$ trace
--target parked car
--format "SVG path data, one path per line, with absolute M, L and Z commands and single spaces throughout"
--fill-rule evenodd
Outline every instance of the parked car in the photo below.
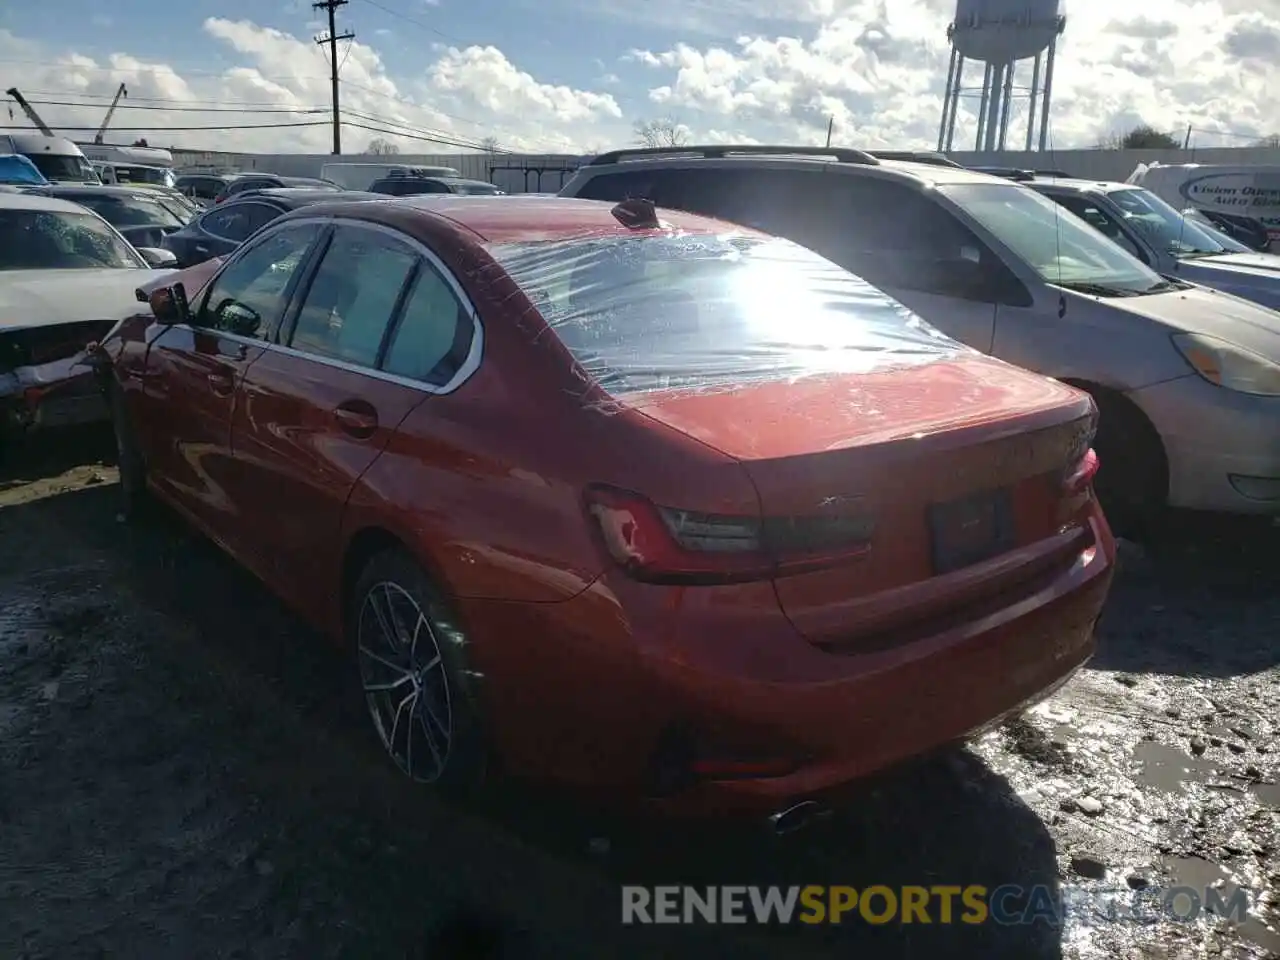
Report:
M 214 197 L 214 204 L 220 204 L 243 192 L 287 188 L 321 190 L 336 192 L 344 190 L 341 186 L 326 180 L 315 178 L 280 176 L 272 174 L 260 174 L 252 173 L 234 176 L 226 184 L 222 191 Z
M 226 188 L 233 178 L 229 175 L 213 174 L 181 174 L 176 179 L 174 187 L 202 207 L 212 205 L 216 199 Z
M 175 255 L 180 266 L 188 267 L 212 258 L 228 255 L 257 230 L 291 210 L 304 206 L 336 199 L 359 200 L 387 200 L 384 195 L 368 193 L 286 188 L 261 190 L 241 193 L 230 202 L 204 212 L 181 229 L 168 234 L 164 239 L 165 247 Z
M 368 188 L 369 192 L 395 196 L 410 196 L 424 194 L 450 194 L 492 196 L 506 194 L 493 184 L 483 181 L 454 177 L 400 175 L 381 178 L 374 181 Z
M 137 311 L 136 290 L 141 283 L 170 275 L 172 270 L 156 269 L 101 217 L 76 203 L 22 192 L 0 193 L 0 444 L 34 428 L 106 419 L 106 410 L 83 362 L 87 345 L 103 337 L 121 317 Z M 155 261 L 164 251 L 151 251 Z
M 334 202 L 293 210 L 260 232 L 186 296 L 184 275 L 152 285 L 153 320 L 127 320 L 104 342 L 126 497 L 134 504 L 147 490 L 178 510 L 330 636 L 351 644 L 375 728 L 396 765 L 416 779 L 452 788 L 475 782 L 495 755 L 507 771 L 633 797 L 661 795 L 666 810 L 771 812 L 980 729 L 1045 694 L 1086 660 L 1112 573 L 1115 543 L 1090 489 L 1095 408 L 1086 394 L 963 348 L 863 281 L 797 245 L 713 220 L 633 205 L 540 198 L 418 197 L 382 203 Z
M 141 248 L 163 248 L 166 235 L 181 229 L 190 219 L 185 210 L 164 202 L 164 198 L 146 189 L 118 186 L 52 185 L 38 189 L 40 194 L 74 202 L 93 210 L 119 231 L 133 246 Z
M 1280 308 L 1280 256 L 1240 249 L 1241 244 L 1229 244 L 1174 209 L 1149 190 L 1123 183 L 1037 178 L 1027 185 L 1065 207 L 1159 273 L 1222 290 L 1274 309 Z
M 757 227 L 803 243 L 873 283 L 952 337 L 993 356 L 1074 384 L 1091 393 L 1102 411 L 1096 447 L 1105 466 L 1097 485 L 1113 524 L 1139 536 L 1168 506 L 1273 518 L 1280 508 L 1280 314 L 1228 294 L 1161 276 L 1064 209 L 1020 183 L 953 168 L 879 160 L 857 151 L 729 145 L 668 151 L 627 150 L 601 155 L 579 169 L 562 194 L 615 201 L 632 196 Z

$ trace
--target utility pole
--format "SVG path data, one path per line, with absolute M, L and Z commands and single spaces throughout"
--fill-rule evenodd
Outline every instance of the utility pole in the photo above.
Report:
M 829 120 L 826 138 L 826 146 L 828 149 L 831 145 L 832 136 L 834 127 L 834 115 L 832 115 Z
M 341 121 L 339 91 L 339 66 L 337 45 L 340 40 L 353 40 L 355 36 L 354 32 L 348 31 L 342 34 L 337 34 L 336 15 L 338 8 L 347 4 L 350 0 L 321 0 L 312 4 L 314 10 L 326 10 L 328 18 L 328 34 L 314 39 L 318 45 L 328 45 L 331 63 L 331 91 L 333 138 L 333 155 L 341 155 Z

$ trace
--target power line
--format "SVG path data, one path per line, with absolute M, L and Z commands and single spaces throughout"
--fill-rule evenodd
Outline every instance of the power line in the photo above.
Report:
M 337 33 L 336 14 L 338 9 L 347 4 L 350 0 L 319 0 L 312 4 L 313 9 L 326 11 L 328 19 L 328 36 L 314 38 L 317 45 L 329 45 L 332 116 L 333 146 L 332 153 L 336 156 L 341 154 L 341 114 L 340 109 L 338 45 L 339 40 L 354 41 L 355 33 L 349 30 L 340 35 Z
M 328 109 L 324 107 L 300 107 L 296 108 L 274 107 L 250 108 L 215 106 L 188 106 L 126 103 L 122 102 L 116 106 L 118 110 L 130 110 L 176 112 L 262 114 L 324 113 Z M 35 105 L 77 107 L 97 107 L 99 104 L 60 100 L 34 99 L 28 98 L 28 102 Z
M 386 6 L 376 0 L 361 0 L 365 3 L 382 11 L 387 14 L 431 32 L 444 39 L 463 44 L 463 41 L 444 33 L 436 28 L 408 15 Z
M 243 125 L 237 124 L 229 125 L 221 124 L 214 126 L 166 126 L 162 128 L 152 127 L 111 127 L 113 133 L 145 133 L 168 132 L 256 130 L 292 128 L 311 127 L 328 125 L 328 121 L 320 120 L 282 123 L 253 124 Z M 71 127 L 59 125 L 58 129 L 65 132 L 97 132 L 99 126 L 83 127 Z M 29 126 L 0 126 L 0 130 L 23 132 L 28 132 L 36 128 Z
M 447 146 L 465 149 L 483 150 L 485 146 L 481 143 L 449 136 L 440 132 L 416 129 L 406 124 L 353 112 L 347 110 L 343 116 L 365 122 L 360 124 L 350 119 L 344 119 L 344 125 L 371 130 L 378 133 Z M 368 124 L 378 125 L 376 129 Z

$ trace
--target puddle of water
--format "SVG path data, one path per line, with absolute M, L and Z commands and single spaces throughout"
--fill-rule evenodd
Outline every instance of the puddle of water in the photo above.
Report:
M 1250 791 L 1260 804 L 1275 810 L 1280 810 L 1280 784 L 1255 784 L 1250 787 Z
M 1132 755 L 1141 767 L 1135 777 L 1138 784 L 1169 794 L 1182 791 L 1187 780 L 1204 780 L 1216 771 L 1212 762 L 1199 758 L 1194 758 L 1177 748 L 1154 741 L 1143 741 L 1134 746 Z
M 1228 872 L 1216 864 L 1198 857 L 1166 857 L 1161 862 L 1164 869 L 1170 876 L 1169 886 L 1184 886 L 1192 888 L 1203 895 L 1208 888 L 1216 888 L 1223 902 L 1229 904 L 1233 895 L 1240 887 L 1230 881 Z M 1240 937 L 1261 947 L 1271 955 L 1280 955 L 1280 935 L 1269 930 L 1256 913 L 1256 907 L 1250 902 L 1247 916 L 1243 921 L 1227 918 Z M 1258 891 L 1253 891 L 1253 897 L 1257 896 Z

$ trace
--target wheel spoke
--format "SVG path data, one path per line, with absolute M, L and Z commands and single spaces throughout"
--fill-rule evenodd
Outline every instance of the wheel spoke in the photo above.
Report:
M 421 604 L 410 593 L 394 581 L 380 581 L 365 594 L 365 602 L 372 610 L 372 617 L 364 613 L 358 621 L 357 647 L 366 701 L 383 744 L 395 763 L 412 779 L 429 783 L 438 780 L 445 770 L 450 756 L 452 726 L 449 681 L 436 629 Z M 381 635 L 379 653 L 370 647 L 379 645 L 370 634 L 375 629 Z M 413 742 L 421 736 L 426 746 Z M 421 752 L 427 749 L 430 760 Z

